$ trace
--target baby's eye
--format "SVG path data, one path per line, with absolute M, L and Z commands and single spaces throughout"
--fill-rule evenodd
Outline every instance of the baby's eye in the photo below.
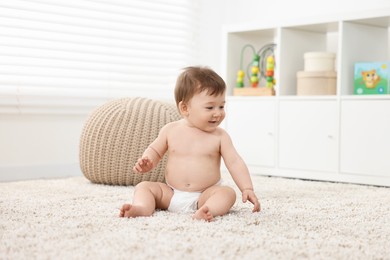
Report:
M 223 109 L 224 109 L 224 106 L 221 106 L 218 108 Z
M 212 110 L 214 108 L 212 107 L 206 107 L 207 110 Z

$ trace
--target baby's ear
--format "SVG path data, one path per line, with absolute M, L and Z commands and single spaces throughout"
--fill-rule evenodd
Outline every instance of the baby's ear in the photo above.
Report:
M 188 114 L 188 106 L 182 101 L 180 101 L 179 104 L 179 110 L 181 115 L 183 116 L 187 116 Z

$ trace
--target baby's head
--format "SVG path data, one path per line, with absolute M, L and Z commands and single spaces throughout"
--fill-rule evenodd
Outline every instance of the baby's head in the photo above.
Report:
M 207 94 L 211 96 L 216 96 L 224 94 L 226 89 L 226 85 L 223 79 L 215 72 L 213 70 L 206 67 L 187 67 L 179 76 L 176 83 L 175 91 L 174 91 L 176 103 L 178 107 L 180 102 L 188 103 L 194 95 L 202 92 L 207 90 Z

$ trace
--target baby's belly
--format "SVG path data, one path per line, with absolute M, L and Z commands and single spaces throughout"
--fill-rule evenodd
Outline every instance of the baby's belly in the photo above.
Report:
M 174 188 L 179 190 L 186 191 L 202 191 L 218 183 L 221 177 L 219 164 L 217 165 L 208 165 L 205 162 L 201 163 L 199 162 L 195 164 L 190 162 L 185 163 L 187 164 L 182 165 L 175 163 L 168 162 L 167 166 L 166 179 L 167 183 Z M 203 165 L 203 167 L 199 167 L 198 165 Z

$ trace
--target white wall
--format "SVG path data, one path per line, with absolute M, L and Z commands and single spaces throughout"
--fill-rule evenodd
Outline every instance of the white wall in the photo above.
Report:
M 80 175 L 81 173 L 78 167 L 78 145 L 82 127 L 88 115 L 49 115 L 45 114 L 31 115 L 0 114 L 0 181 L 47 177 L 46 178 L 63 176 Z M 298 0 L 294 1 L 284 0 L 263 1 L 249 0 L 201 0 L 201 8 L 199 26 L 199 50 L 193 50 L 199 53 L 198 64 L 207 65 L 221 74 L 224 66 L 221 62 L 222 58 L 222 24 L 243 23 L 264 23 L 277 20 L 302 19 L 306 17 L 324 15 L 334 15 L 357 11 L 362 12 L 367 9 L 379 9 L 383 7 L 390 7 L 390 0 L 372 0 L 368 2 L 360 0 L 330 0 L 326 1 L 318 0 Z
M 21 114 L 17 115 L 13 114 L 0 114 L 0 181 L 19 180 L 33 178 L 44 178 L 80 175 L 78 160 L 78 148 L 79 140 L 83 125 L 86 119 L 86 115 L 73 115 Z

